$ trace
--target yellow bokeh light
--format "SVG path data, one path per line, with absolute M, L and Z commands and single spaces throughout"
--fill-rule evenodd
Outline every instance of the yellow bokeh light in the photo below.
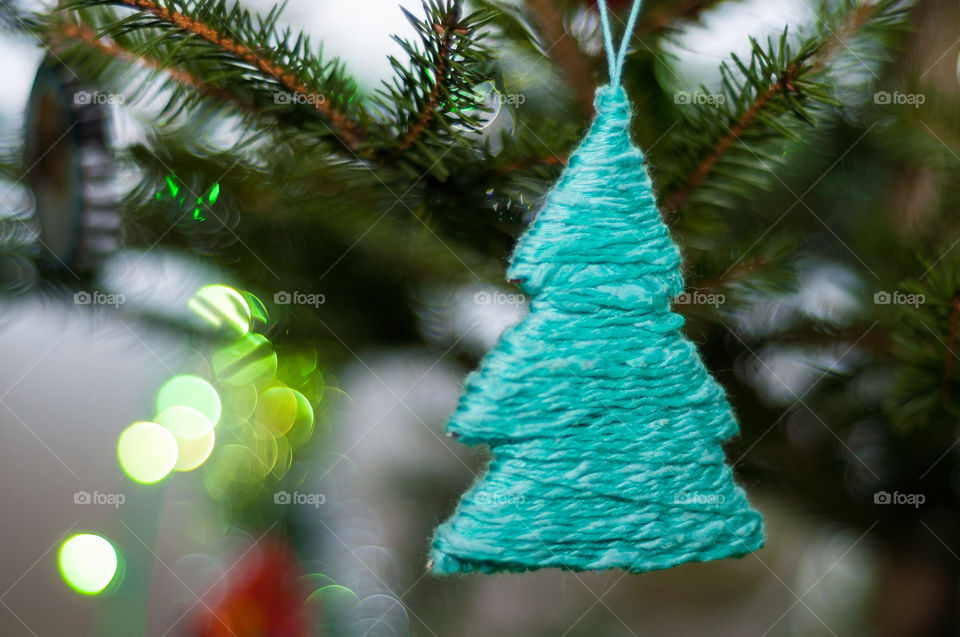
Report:
M 167 476 L 174 469 L 178 459 L 178 441 L 172 432 L 159 424 L 148 422 L 138 422 L 131 425 L 120 434 L 117 447 L 118 460 L 123 470 L 134 481 L 145 484 L 155 483 Z
M 260 431 L 269 432 L 274 435 L 285 435 L 293 426 L 297 417 L 298 405 L 297 392 L 287 387 L 277 386 L 268 389 L 261 393 L 255 413 L 255 419 Z
M 178 456 L 174 469 L 178 471 L 190 471 L 201 465 L 210 455 L 214 447 L 215 437 L 213 426 L 204 414 L 191 407 L 177 405 L 167 408 L 156 417 L 156 422 L 166 428 L 175 436 L 178 448 Z

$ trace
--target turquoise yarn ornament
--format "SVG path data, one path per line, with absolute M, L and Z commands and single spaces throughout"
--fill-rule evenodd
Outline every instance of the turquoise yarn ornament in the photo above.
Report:
M 705 368 L 695 345 L 682 335 L 683 317 L 671 311 L 670 300 L 684 291 L 680 254 L 659 214 L 642 153 L 629 139 L 630 106 L 619 80 L 628 42 L 614 55 L 605 5 L 600 2 L 612 84 L 596 90 L 596 119 L 537 216 L 516 246 L 507 275 L 531 297 L 529 316 L 506 332 L 466 382 L 465 392 L 447 428 L 463 444 L 488 444 L 493 455 L 486 473 L 464 495 L 452 516 L 436 529 L 430 553 L 432 571 L 437 574 L 531 570 L 550 567 L 577 570 L 621 568 L 638 573 L 682 564 L 743 555 L 763 545 L 763 523 L 726 465 L 721 443 L 739 431 L 724 391 Z M 626 31 L 630 34 L 640 3 L 635 1 Z

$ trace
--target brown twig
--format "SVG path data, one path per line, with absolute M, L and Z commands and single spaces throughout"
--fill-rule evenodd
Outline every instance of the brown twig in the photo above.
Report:
M 666 209 L 677 210 L 687 202 L 694 191 L 698 188 L 744 131 L 748 127 L 755 121 L 767 103 L 782 91 L 794 91 L 792 83 L 800 73 L 800 67 L 792 64 L 785 73 L 763 93 L 759 94 L 750 107 L 719 141 L 711 153 L 702 160 L 687 181 L 667 198 Z M 875 5 L 865 4 L 859 6 L 849 14 L 843 25 L 835 35 L 826 41 L 812 57 L 808 71 L 816 72 L 822 69 L 833 55 L 876 11 Z
M 577 42 L 565 28 L 563 22 L 563 13 L 553 0 L 526 0 L 527 7 L 536 15 L 541 28 L 544 47 L 562 70 L 570 84 L 579 107 L 586 117 L 592 116 L 594 96 L 595 82 L 590 62 L 580 50 Z
M 557 165 L 566 166 L 568 159 L 566 156 L 552 155 L 547 156 L 520 160 L 507 164 L 495 172 L 498 174 L 508 174 L 515 171 L 527 169 L 539 165 Z
M 418 139 L 434 116 L 434 112 L 440 101 L 442 88 L 447 80 L 447 75 L 454 34 L 462 33 L 463 29 L 459 26 L 457 13 L 455 9 L 444 17 L 444 23 L 434 25 L 435 30 L 443 36 L 441 41 L 435 73 L 435 82 L 427 101 L 424 105 L 416 122 L 399 142 L 392 152 L 394 157 L 403 153 Z
M 698 165 L 696 170 L 682 186 L 671 194 L 666 203 L 666 208 L 670 210 L 676 210 L 687 201 L 695 189 L 699 187 L 730 148 L 740 137 L 744 130 L 753 123 L 767 103 L 778 94 L 791 88 L 791 83 L 797 76 L 800 68 L 796 65 L 792 65 L 785 73 L 763 93 L 756 98 L 749 108 L 721 139 L 710 154 L 705 157 Z
M 642 37 L 660 31 L 682 18 L 695 19 L 706 9 L 707 9 L 725 0 L 689 0 L 685 2 L 674 2 L 641 16 L 634 30 L 634 37 Z
M 960 288 L 954 294 L 947 345 L 947 353 L 942 386 L 942 402 L 947 405 L 950 401 L 950 385 L 953 375 L 955 359 L 957 355 L 956 350 L 957 333 L 960 326 Z
M 721 276 L 703 280 L 698 282 L 697 289 L 719 289 L 733 284 L 748 277 L 758 271 L 760 271 L 770 266 L 771 262 L 763 256 L 759 256 L 751 259 L 743 259 L 727 273 Z
M 131 62 L 138 61 L 148 67 L 160 71 L 164 71 L 178 82 L 196 89 L 214 98 L 222 100 L 236 101 L 236 97 L 228 91 L 204 82 L 185 70 L 173 67 L 166 67 L 158 60 L 147 56 L 134 54 L 114 43 L 98 37 L 95 31 L 86 24 L 78 23 L 70 23 L 63 26 L 59 33 L 63 38 L 79 40 L 105 54 L 120 60 Z
M 332 108 L 324 97 L 313 92 L 292 73 L 280 66 L 262 58 L 253 50 L 231 38 L 220 34 L 213 28 L 176 11 L 166 8 L 151 0 L 118 0 L 123 4 L 150 13 L 160 19 L 217 46 L 248 63 L 274 79 L 289 90 L 306 97 L 308 102 L 313 104 L 319 113 L 332 124 L 333 132 L 348 148 L 355 149 L 361 136 L 361 131 L 357 122 L 346 115 Z

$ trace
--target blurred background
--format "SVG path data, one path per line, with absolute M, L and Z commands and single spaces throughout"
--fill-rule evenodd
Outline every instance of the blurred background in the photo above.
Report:
M 419 38 L 416 20 L 442 31 L 445 3 L 289 1 L 278 22 L 311 35 L 309 48 L 340 59 L 349 81 L 329 102 L 354 117 L 374 141 L 341 147 L 326 137 L 338 120 L 316 118 L 309 105 L 217 70 L 217 56 L 184 59 L 194 40 L 152 41 L 114 26 L 132 12 L 121 6 L 56 12 L 54 3 L 0 0 L 0 83 L 0 424 L 0 635 L 298 636 L 302 635 L 785 636 L 960 635 L 960 367 L 956 337 L 960 310 L 960 8 L 954 1 L 810 3 L 803 0 L 698 0 L 645 3 L 623 77 L 636 109 L 633 137 L 647 155 L 665 217 L 685 254 L 688 291 L 675 305 L 712 370 L 728 390 L 743 432 L 726 447 L 731 465 L 767 524 L 767 545 L 755 555 L 640 575 L 560 572 L 437 578 L 425 572 L 430 535 L 487 461 L 486 450 L 465 448 L 443 434 L 466 374 L 526 308 L 526 299 L 502 279 L 511 243 L 537 209 L 590 120 L 593 87 L 606 82 L 596 5 L 572 0 L 469 2 L 460 15 L 484 10 L 480 46 L 459 50 L 470 85 L 469 108 L 421 95 L 405 109 L 469 118 L 405 143 L 411 130 L 383 104 L 358 111 L 401 66 L 426 63 L 390 37 Z M 270 2 L 243 0 L 241 6 L 266 16 Z M 609 3 L 620 26 L 629 2 Z M 432 83 L 430 66 L 413 77 Z

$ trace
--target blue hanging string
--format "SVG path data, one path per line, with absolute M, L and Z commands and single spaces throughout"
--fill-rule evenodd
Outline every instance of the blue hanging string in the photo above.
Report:
M 600 11 L 601 21 L 603 33 L 604 43 L 606 50 L 608 66 L 608 72 L 611 79 L 611 84 L 614 83 L 613 79 L 615 75 L 616 56 L 614 50 L 612 33 L 611 29 L 605 0 L 598 0 L 598 4 Z
M 615 53 L 608 11 L 605 0 L 597 0 L 600 11 L 604 40 L 607 56 L 609 76 L 611 86 L 619 85 L 631 35 L 633 31 L 642 4 L 641 0 L 634 0 L 629 14 L 625 31 L 619 51 Z

